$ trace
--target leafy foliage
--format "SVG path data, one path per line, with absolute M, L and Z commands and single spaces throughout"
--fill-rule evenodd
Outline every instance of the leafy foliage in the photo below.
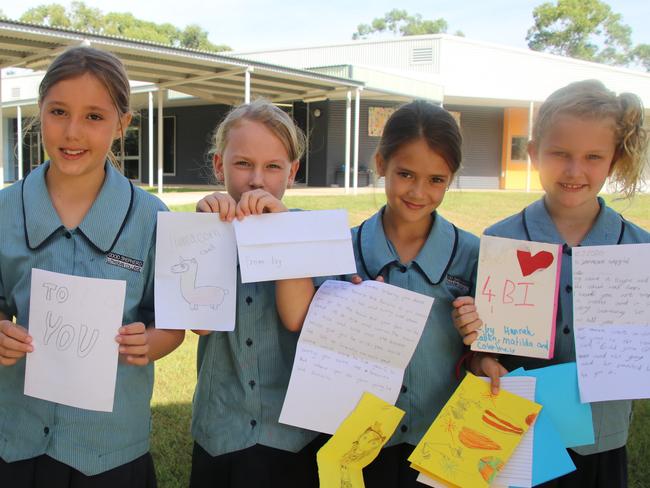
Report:
M 390 31 L 395 35 L 407 36 L 428 34 L 445 33 L 448 28 L 448 24 L 446 20 L 442 18 L 431 20 L 423 19 L 420 14 L 411 15 L 405 10 L 393 9 L 382 17 L 376 18 L 369 24 L 359 24 L 356 31 L 351 38 L 356 39 L 364 39 L 374 34 L 378 34 Z M 463 35 L 461 31 L 456 31 L 456 35 Z
M 169 23 L 158 24 L 153 22 L 138 19 L 130 13 L 121 13 L 109 12 L 104 14 L 100 9 L 88 6 L 81 1 L 72 1 L 69 11 L 61 4 L 45 4 L 29 9 L 20 17 L 20 21 L 54 27 L 70 29 L 99 35 L 118 36 L 133 39 L 149 41 L 178 47 L 210 51 L 218 51 L 231 50 L 227 45 L 215 45 L 208 40 L 208 32 L 204 30 L 197 24 L 190 24 L 182 30 Z
M 644 63 L 647 70 L 650 61 L 648 45 L 633 46 L 631 39 L 631 28 L 622 22 L 621 15 L 612 11 L 611 6 L 600 0 L 558 0 L 556 4 L 547 1 L 533 9 L 534 25 L 529 29 L 526 39 L 531 49 L 566 56 L 613 65 L 625 65 L 635 62 Z

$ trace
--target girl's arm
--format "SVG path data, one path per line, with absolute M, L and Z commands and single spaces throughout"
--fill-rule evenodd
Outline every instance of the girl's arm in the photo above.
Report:
M 473 297 L 469 296 L 455 298 L 453 304 L 452 317 L 454 325 L 458 332 L 461 336 L 465 345 L 471 345 L 478 337 L 478 331 L 483 324 L 476 310 Z M 491 381 L 492 393 L 497 395 L 500 387 L 500 377 L 508 373 L 505 367 L 500 364 L 497 357 L 499 356 L 487 353 L 479 352 L 473 355 L 470 361 L 470 371 L 474 374 L 480 376 L 488 376 Z
M 298 279 L 278 280 L 275 282 L 276 286 L 276 305 L 280 319 L 284 325 L 289 331 L 296 332 L 301 330 L 303 324 L 312 299 L 315 293 L 315 288 L 311 278 L 300 278 Z
M 123 325 L 119 330 L 119 334 L 115 340 L 120 344 L 119 349 L 120 355 L 127 364 L 142 366 L 146 365 L 150 362 L 161 358 L 173 351 L 183 342 L 185 334 L 185 330 L 173 330 L 157 329 L 152 326 L 148 328 L 141 322 Z

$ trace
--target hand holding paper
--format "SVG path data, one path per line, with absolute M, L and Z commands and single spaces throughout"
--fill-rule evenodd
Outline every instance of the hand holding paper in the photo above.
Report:
M 561 261 L 561 247 L 557 245 L 487 236 L 483 235 L 481 239 L 477 280 L 476 307 L 480 318 L 484 323 L 478 338 L 471 346 L 471 350 L 543 358 L 553 358 L 555 335 L 555 324 Z
M 0 320 L 0 364 L 3 366 L 12 366 L 21 359 L 28 353 L 33 351 L 32 338 L 26 329 L 19 325 L 15 324 L 9 320 Z

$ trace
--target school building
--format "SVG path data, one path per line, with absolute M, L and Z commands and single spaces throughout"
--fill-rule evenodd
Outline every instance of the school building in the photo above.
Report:
M 267 51 L 216 54 L 164 46 L 146 42 L 100 36 L 3 20 L 0 24 L 1 109 L 0 126 L 0 166 L 5 182 L 14 182 L 46 159 L 37 127 L 27 125 L 37 110 L 37 90 L 43 70 L 56 55 L 71 45 L 85 44 L 110 51 L 122 58 L 132 82 L 133 123 L 126 135 L 124 173 L 133 180 L 146 185 L 204 185 L 212 182 L 207 152 L 215 126 L 231 106 L 263 95 L 290 113 L 309 137 L 307 152 L 303 159 L 297 182 L 308 186 L 364 186 L 371 182 L 372 156 L 386 119 L 399 104 L 418 98 L 441 104 L 455 115 L 464 137 L 463 164 L 455 185 L 460 188 L 503 189 L 539 189 L 537 174 L 527 161 L 525 149 L 535 108 L 554 90 L 572 81 L 595 78 L 616 92 L 629 91 L 638 94 L 650 109 L 650 74 L 447 35 L 429 35 Z M 23 135 L 20 145 L 17 134 Z M 36 72 L 15 69 L 28 68 Z

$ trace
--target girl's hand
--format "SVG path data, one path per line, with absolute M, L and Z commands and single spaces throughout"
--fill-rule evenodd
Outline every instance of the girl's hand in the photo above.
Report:
M 192 332 L 196 334 L 196 335 L 203 336 L 208 335 L 213 331 L 209 330 L 196 330 L 192 329 Z
M 491 381 L 491 390 L 493 395 L 497 395 L 499 393 L 500 383 L 500 377 L 506 375 L 508 372 L 506 368 L 502 366 L 494 355 L 483 353 L 476 353 L 470 363 L 470 370 L 476 375 L 489 377 Z
M 452 312 L 452 317 L 454 325 L 458 332 L 462 336 L 464 345 L 470 345 L 477 339 L 478 335 L 477 331 L 481 328 L 483 324 L 477 313 L 474 303 L 474 298 L 470 296 L 456 298 L 452 304 L 454 308 Z
M 243 193 L 237 206 L 236 211 L 236 217 L 240 220 L 249 215 L 257 215 L 265 213 L 271 213 L 284 212 L 288 211 L 287 207 L 278 199 L 266 191 L 260 189 L 256 189 Z
M 32 338 L 26 329 L 8 320 L 2 320 L 0 323 L 0 364 L 4 366 L 11 366 L 15 364 L 29 352 L 33 352 Z
M 227 193 L 215 192 L 203 198 L 196 204 L 196 212 L 218 213 L 222 221 L 232 222 L 235 219 L 237 204 L 233 198 Z
M 360 275 L 355 274 L 351 277 L 350 282 L 354 284 L 360 284 L 364 281 L 363 280 Z M 379 275 L 375 278 L 375 281 L 382 282 L 383 284 L 384 280 L 383 276 Z
M 130 365 L 144 366 L 148 364 L 150 360 L 148 355 L 149 351 L 149 342 L 146 328 L 144 324 L 140 322 L 123 325 L 119 330 L 119 335 L 115 338 L 119 345 L 120 359 Z

